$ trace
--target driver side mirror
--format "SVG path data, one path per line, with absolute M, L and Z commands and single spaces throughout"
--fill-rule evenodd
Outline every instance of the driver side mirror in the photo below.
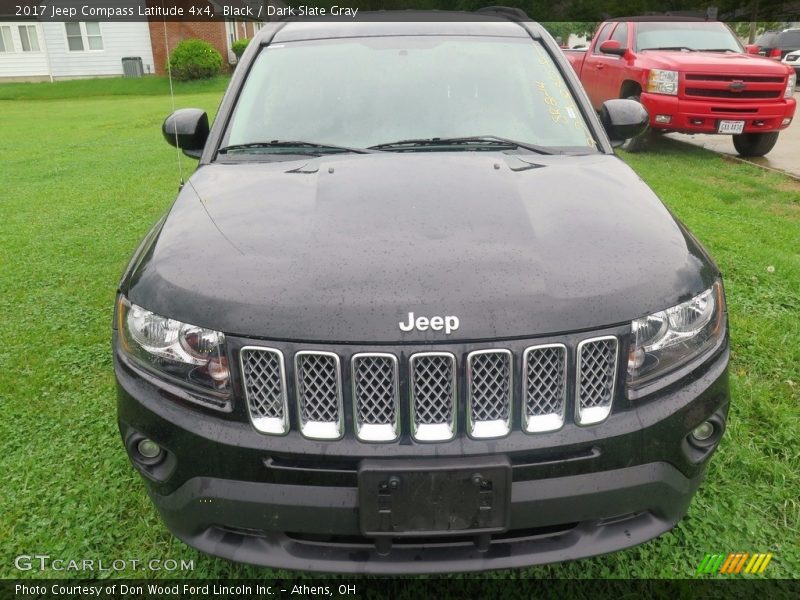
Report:
M 599 47 L 599 51 L 604 54 L 616 55 L 622 57 L 620 56 L 624 56 L 628 49 L 622 47 L 621 43 L 617 40 L 608 39 L 602 42 Z
M 599 117 L 602 124 L 612 142 L 621 143 L 628 139 L 641 135 L 647 131 L 649 123 L 649 116 L 647 110 L 638 101 L 627 99 L 614 99 L 604 102 L 601 108 Z
M 188 156 L 199 159 L 201 155 L 209 133 L 209 123 L 207 113 L 200 109 L 188 108 L 176 110 L 166 118 L 162 126 L 162 133 L 169 144 L 180 148 Z

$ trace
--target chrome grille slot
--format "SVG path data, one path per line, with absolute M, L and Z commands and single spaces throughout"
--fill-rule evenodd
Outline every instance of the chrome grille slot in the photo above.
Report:
M 304 436 L 313 439 L 340 439 L 343 433 L 343 415 L 339 357 L 335 353 L 316 351 L 303 351 L 295 354 L 295 372 L 296 390 L 301 431 Z
M 276 349 L 249 346 L 241 349 L 239 354 L 243 379 L 243 387 L 250 417 L 254 428 L 263 433 L 282 435 L 288 432 L 288 417 L 285 372 L 283 354 Z
M 412 427 L 412 436 L 419 441 L 444 441 L 452 439 L 455 434 L 456 410 L 456 365 L 455 356 L 449 353 L 426 352 L 412 355 L 409 362 L 409 373 L 411 397 Z
M 562 344 L 549 344 L 526 348 L 523 357 L 523 375 L 522 379 L 524 387 L 523 427 L 526 432 L 540 432 L 553 431 L 561 428 L 564 422 L 566 405 L 566 347 Z
M 375 353 L 354 354 L 351 363 L 355 429 L 357 437 L 364 441 L 394 441 L 399 436 L 398 417 L 399 413 L 398 376 L 398 366 L 397 359 L 393 354 Z
M 618 345 L 617 338 L 613 336 L 605 336 L 581 341 L 578 346 L 577 355 L 576 408 L 576 422 L 581 425 L 586 425 L 600 422 L 606 419 L 610 412 L 615 388 L 618 353 Z
M 476 438 L 493 438 L 505 436 L 509 431 L 510 427 L 512 379 L 512 356 L 509 350 L 483 350 L 471 352 L 467 357 L 468 415 L 470 435 Z

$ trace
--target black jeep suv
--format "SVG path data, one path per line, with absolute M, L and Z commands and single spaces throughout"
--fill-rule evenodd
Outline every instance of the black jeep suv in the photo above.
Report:
M 120 431 L 127 451 L 169 529 L 186 543 L 210 554 L 259 565 L 332 572 L 411 573 L 515 567 L 602 554 L 639 544 L 671 529 L 685 513 L 725 428 L 729 400 L 727 315 L 719 271 L 699 243 L 613 151 L 612 144 L 642 132 L 648 119 L 643 107 L 629 100 L 610 100 L 597 116 L 556 43 L 539 25 L 500 14 L 435 22 L 386 20 L 278 22 L 264 27 L 240 61 L 212 127 L 202 110 L 180 109 L 164 121 L 164 136 L 200 163 L 168 212 L 144 239 L 119 284 L 113 337 Z

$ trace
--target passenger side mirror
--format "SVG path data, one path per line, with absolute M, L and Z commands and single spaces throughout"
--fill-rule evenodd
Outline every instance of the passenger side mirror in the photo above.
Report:
M 162 126 L 162 133 L 169 144 L 180 148 L 188 156 L 195 158 L 200 158 L 209 133 L 209 123 L 207 113 L 200 109 L 188 108 L 176 110 L 166 118 Z
M 612 99 L 603 103 L 600 112 L 600 119 L 611 141 L 621 143 L 628 139 L 641 135 L 647 131 L 649 123 L 649 116 L 647 111 L 638 101 L 627 99 Z
M 759 54 L 759 46 L 755 44 L 748 44 L 746 45 L 745 46 L 745 50 L 747 54 L 752 54 L 756 55 Z
M 604 54 L 622 56 L 626 53 L 627 49 L 622 47 L 621 43 L 617 40 L 608 39 L 601 43 L 599 47 L 599 51 Z

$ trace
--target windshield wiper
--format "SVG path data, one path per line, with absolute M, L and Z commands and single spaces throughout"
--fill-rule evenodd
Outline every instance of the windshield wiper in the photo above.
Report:
M 696 51 L 709 52 L 726 52 L 741 53 L 738 51 L 733 49 L 727 48 L 701 48 L 703 49 L 699 49 Z
M 550 155 L 558 153 L 549 148 L 496 136 L 472 136 L 471 137 L 431 138 L 410 139 L 374 145 L 367 148 L 371 150 L 411 150 L 418 147 L 460 146 L 473 147 L 483 147 L 488 146 L 493 147 L 522 148 L 539 154 Z
M 360 153 L 358 154 L 372 153 L 373 150 L 361 148 L 354 148 L 328 144 L 299 141 L 292 141 L 275 140 L 267 142 L 255 142 L 231 145 L 220 148 L 217 153 L 224 154 L 239 151 L 276 148 L 281 149 L 319 150 L 321 152 L 350 153 Z
M 641 50 L 657 50 L 655 51 L 664 50 L 668 51 L 673 50 L 695 52 L 697 52 L 697 49 L 685 46 L 673 46 L 671 47 L 662 47 L 644 48 Z

